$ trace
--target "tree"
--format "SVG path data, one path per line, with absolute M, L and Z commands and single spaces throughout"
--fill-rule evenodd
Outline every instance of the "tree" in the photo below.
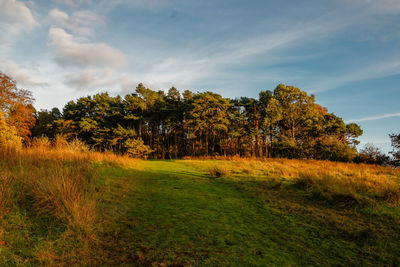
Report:
M 379 148 L 375 146 L 371 143 L 367 143 L 364 148 L 360 151 L 360 157 L 362 161 L 367 163 L 374 164 L 384 165 L 389 163 L 390 159 L 389 157 L 382 152 Z
M 26 140 L 31 134 L 30 129 L 34 126 L 35 122 L 34 111 L 33 104 L 34 100 L 30 91 L 25 90 L 17 88 L 16 82 L 6 75 L 0 72 L 0 111 L 2 111 L 3 115 L 10 126 L 14 126 L 19 136 Z
M 281 84 L 276 87 L 273 95 L 276 100 L 273 104 L 277 105 L 276 110 L 281 110 L 282 114 L 282 118 L 279 122 L 281 133 L 282 134 L 294 140 L 301 138 L 304 134 L 304 128 L 309 128 L 319 116 L 318 112 L 316 112 L 315 99 L 314 95 L 308 96 L 308 94 L 293 86 L 286 86 Z
M 50 138 L 54 138 L 57 135 L 55 121 L 61 119 L 62 115 L 58 108 L 54 108 L 50 111 L 46 110 L 41 110 L 37 112 L 36 111 L 34 115 L 35 117 L 35 126 L 31 129 L 32 135 L 32 137 L 46 136 Z
M 355 139 L 363 134 L 363 131 L 359 125 L 355 123 L 349 123 L 351 124 L 347 124 L 346 127 L 345 136 L 347 141 L 350 145 L 355 146 L 359 144 L 360 142 Z
M 308 96 L 308 94 L 293 86 L 287 86 L 280 84 L 275 89 L 273 95 L 274 101 L 270 102 L 269 109 L 280 115 L 280 120 L 275 123 L 278 128 L 279 139 L 273 144 L 277 148 L 275 156 L 286 157 L 309 157 L 310 151 L 306 151 L 306 148 L 309 148 L 310 138 L 310 131 L 315 129 L 313 127 L 321 121 L 321 115 L 316 104 L 314 95 Z
M 228 99 L 224 98 L 217 94 L 210 92 L 200 93 L 194 97 L 193 108 L 190 115 L 191 115 L 190 123 L 191 127 L 192 138 L 198 138 L 200 142 L 200 149 L 203 149 L 202 144 L 203 139 L 205 143 L 204 150 L 204 154 L 208 156 L 211 148 L 211 153 L 214 154 L 215 150 L 217 134 L 222 133 L 226 133 L 228 130 L 229 119 L 228 121 L 227 111 L 230 106 L 230 102 Z M 209 146 L 211 141 L 211 147 Z
M 112 97 L 105 93 L 80 98 L 65 105 L 62 114 L 55 111 L 41 111 L 37 113 L 38 123 L 34 130 L 35 134 L 44 133 L 51 138 L 59 133 L 70 139 L 79 138 L 94 149 L 101 150 L 111 150 L 121 153 L 129 152 L 133 155 L 142 148 L 154 158 L 177 158 L 185 156 L 232 155 L 264 157 L 276 157 L 328 159 L 332 160 L 351 161 L 356 154 L 357 137 L 363 133 L 357 124 L 346 125 L 343 120 L 316 103 L 314 97 L 292 86 L 278 85 L 274 91 L 261 91 L 258 99 L 243 97 L 238 99 L 230 100 L 212 92 L 196 93 L 187 90 L 182 94 L 173 86 L 166 93 L 146 88 L 143 84 L 139 84 L 134 92 L 122 98 L 118 96 Z
M 400 163 L 400 134 L 396 135 L 394 134 L 390 134 L 392 135 L 389 135 L 391 140 L 392 148 L 393 146 L 393 151 L 390 152 L 394 158 L 396 166 L 397 165 Z

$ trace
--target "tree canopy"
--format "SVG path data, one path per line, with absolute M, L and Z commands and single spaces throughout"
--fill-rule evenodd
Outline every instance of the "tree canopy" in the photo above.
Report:
M 314 95 L 310 95 L 296 87 L 280 84 L 272 91 L 261 91 L 258 99 L 244 97 L 237 99 L 228 99 L 210 91 L 195 93 L 187 90 L 182 94 L 173 86 L 166 94 L 162 91 L 153 91 L 140 83 L 135 90 L 124 97 L 118 96 L 111 96 L 107 93 L 102 93 L 77 99 L 66 104 L 61 113 L 57 108 L 50 111 L 40 111 L 36 113 L 37 122 L 33 130 L 34 136 L 45 135 L 52 138 L 59 133 L 69 138 L 79 138 L 96 150 L 102 151 L 109 150 L 139 156 L 149 156 L 155 158 L 180 158 L 186 156 L 212 156 L 223 155 L 227 156 L 309 158 L 349 161 L 353 159 L 356 153 L 357 137 L 363 133 L 357 124 L 346 125 L 343 120 L 316 103 Z

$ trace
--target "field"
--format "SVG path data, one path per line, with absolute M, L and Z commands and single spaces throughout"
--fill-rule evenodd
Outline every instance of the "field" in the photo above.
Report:
M 269 266 L 394 265 L 400 264 L 400 171 L 387 167 L 338 163 L 323 161 L 306 161 L 278 159 L 261 161 L 237 159 L 206 160 L 194 159 L 163 161 L 130 159 L 109 154 L 35 148 L 21 151 L 0 151 L 0 266 L 94 266 L 98 265 L 151 266 Z

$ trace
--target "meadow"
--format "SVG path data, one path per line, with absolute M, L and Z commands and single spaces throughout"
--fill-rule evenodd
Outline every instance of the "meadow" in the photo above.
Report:
M 261 160 L 236 158 L 164 160 L 137 160 L 109 153 L 89 152 L 79 144 L 51 146 L 39 144 L 22 150 L 4 149 L 0 150 L 0 266 L 7 266 L 182 266 L 283 266 L 398 265 L 400 261 L 400 207 L 400 170 L 382 166 L 324 161 L 276 159 Z

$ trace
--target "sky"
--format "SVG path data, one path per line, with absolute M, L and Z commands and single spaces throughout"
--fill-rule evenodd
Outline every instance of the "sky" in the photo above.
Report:
M 348 123 L 353 122 L 358 123 L 364 131 L 361 141 L 360 149 L 367 143 L 372 143 L 386 152 L 391 151 L 389 133 L 400 133 L 400 0 L 394 0 L 247 0 L 46 0 L 34 1 L 0 0 L 0 70 L 16 80 L 18 87 L 32 91 L 36 100 L 35 107 L 41 109 L 62 108 L 68 101 L 106 91 L 113 95 L 123 95 L 133 92 L 140 81 L 153 90 L 167 90 L 173 85 L 180 90 L 213 91 L 230 98 L 245 96 L 257 98 L 260 90 L 272 90 L 280 83 L 295 86 L 316 96 L 316 101 Z

